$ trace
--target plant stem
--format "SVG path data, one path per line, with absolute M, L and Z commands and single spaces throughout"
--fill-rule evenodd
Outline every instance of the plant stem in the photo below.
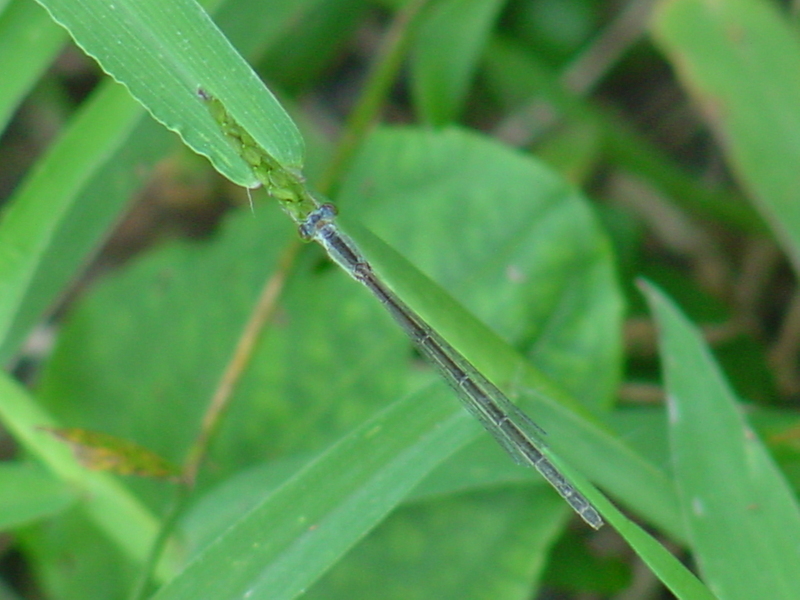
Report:
M 419 13 L 428 0 L 411 0 L 396 15 L 383 40 L 381 47 L 371 68 L 358 101 L 348 118 L 334 154 L 318 183 L 318 189 L 324 194 L 329 194 L 345 170 L 356 150 L 378 117 L 390 89 L 405 58 L 409 40 L 413 34 Z

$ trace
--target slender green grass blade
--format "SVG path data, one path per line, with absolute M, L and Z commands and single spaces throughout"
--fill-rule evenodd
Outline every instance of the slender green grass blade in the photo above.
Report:
M 432 3 L 420 26 L 412 54 L 412 88 L 415 104 L 422 120 L 434 125 L 443 125 L 457 118 L 464 103 L 468 89 L 477 68 L 478 62 L 500 10 L 504 4 L 503 0 L 445 0 L 440 2 Z
M 58 50 L 66 41 L 67 37 L 64 31 L 54 23 L 47 13 L 37 4 L 30 0 L 12 0 L 0 14 L 0 64 L 3 70 L 2 81 L 0 88 L 0 132 L 4 129 L 11 115 L 22 99 L 53 58 Z
M 443 598 L 484 598 L 490 589 L 497 599 L 531 594 L 566 519 L 571 517 L 563 502 L 543 483 L 539 486 L 510 486 L 506 485 L 459 485 L 455 489 L 439 486 L 438 492 L 422 501 L 420 497 L 399 507 L 304 594 L 308 599 L 369 597 L 375 589 L 382 589 L 381 598 L 401 600 L 413 594 Z M 297 459 L 261 464 L 234 476 L 205 495 L 185 521 L 182 531 L 191 536 L 190 548 L 201 548 L 224 531 L 238 517 L 261 503 L 266 495 L 288 479 L 297 468 Z M 497 469 L 509 471 L 509 462 L 502 452 L 492 453 L 490 444 L 471 444 L 473 460 L 459 460 L 457 455 L 436 471 L 448 471 L 447 466 L 461 465 L 460 471 L 452 479 L 462 479 L 464 474 Z M 488 455 L 496 456 L 497 460 L 487 464 Z
M 62 511 L 78 499 L 76 495 L 63 481 L 57 479 L 37 465 L 30 463 L 6 461 L 0 463 L 0 530 L 4 531 L 42 519 L 50 517 Z
M 74 269 L 81 266 L 127 202 L 131 190 L 141 184 L 141 176 L 132 165 L 152 164 L 156 156 L 168 148 L 171 140 L 164 130 L 152 122 L 141 122 L 142 112 L 140 107 L 121 86 L 111 85 L 94 96 L 84 105 L 55 145 L 50 148 L 13 196 L 0 223 L 0 361 L 5 362 L 15 353 L 21 340 L 74 275 Z M 129 138 L 135 131 L 139 137 Z
M 117 0 L 99 3 L 92 0 L 45 0 L 41 3 L 49 10 L 55 20 L 64 25 L 83 50 L 98 60 L 103 69 L 128 88 L 159 122 L 180 135 L 190 148 L 208 157 L 219 171 L 234 182 L 250 187 L 258 183 L 249 168 L 234 151 L 198 94 L 201 88 L 224 103 L 227 109 L 273 159 L 287 170 L 298 172 L 303 164 L 303 141 L 295 125 L 278 102 L 199 5 L 192 0 Z
M 24 448 L 44 464 L 63 481 L 69 482 L 79 491 L 84 501 L 83 508 L 92 518 L 97 526 L 107 534 L 129 557 L 138 562 L 143 562 L 157 531 L 158 524 L 154 516 L 120 484 L 108 475 L 86 471 L 77 463 L 68 447 L 38 428 L 53 425 L 52 418 L 34 402 L 27 391 L 5 374 L 0 374 L 0 416 L 5 426 Z M 166 578 L 169 568 L 175 566 L 175 548 L 170 546 L 167 559 L 158 575 Z
M 733 171 L 753 200 L 793 263 L 796 270 L 800 269 L 800 204 L 797 200 L 800 157 L 800 84 L 800 40 L 795 27 L 780 15 L 776 4 L 755 0 L 729 0 L 722 2 L 707 0 L 676 0 L 660 3 L 653 22 L 655 38 L 675 66 L 683 84 L 703 109 L 708 121 L 715 130 Z
M 405 505 L 396 510 L 304 595 L 304 600 L 346 600 L 371 597 L 380 588 L 382 600 L 407 600 L 411 598 L 436 598 L 440 600 L 511 600 L 537 597 L 544 567 L 550 565 L 554 544 L 562 536 L 565 522 L 570 516 L 561 499 L 552 495 L 546 487 L 526 487 L 482 490 L 431 499 L 425 503 Z
M 662 545 L 639 525 L 621 513 L 617 507 L 595 489 L 581 485 L 579 488 L 600 511 L 603 516 L 630 545 L 649 568 L 676 597 L 685 600 L 715 600 L 714 594 L 685 566 Z M 580 475 L 567 471 L 571 478 L 580 485 L 582 479 Z
M 762 598 L 797 598 L 800 593 L 800 544 L 800 511 L 796 498 L 766 449 L 746 421 L 731 389 L 698 332 L 663 293 L 653 286 L 645 284 L 644 289 L 659 326 L 661 351 L 670 415 L 670 438 L 680 499 L 687 520 L 692 550 L 711 589 L 723 600 Z
M 396 403 L 343 439 L 300 472 L 214 542 L 178 577 L 155 596 L 155 600 L 189 599 L 204 595 L 221 600 L 228 598 L 293 598 L 310 585 L 369 529 L 386 515 L 427 471 L 462 444 L 465 431 L 478 432 L 466 413 L 454 409 L 445 386 L 439 386 L 437 395 L 418 393 Z

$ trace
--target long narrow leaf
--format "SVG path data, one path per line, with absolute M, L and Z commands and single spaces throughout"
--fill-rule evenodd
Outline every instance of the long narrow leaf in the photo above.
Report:
M 683 84 L 703 109 L 710 124 L 714 127 L 734 173 L 753 197 L 756 206 L 775 232 L 796 269 L 800 269 L 800 205 L 797 201 L 797 174 L 800 163 L 800 89 L 800 43 L 796 27 L 782 17 L 773 3 L 759 0 L 727 0 L 723 2 L 708 0 L 673 0 L 661 3 L 653 21 L 656 38 L 676 66 Z
M 478 62 L 504 0 L 445 0 L 433 4 L 421 24 L 412 56 L 412 89 L 417 109 L 423 120 L 435 125 L 442 125 L 455 119 L 463 106 L 469 86 L 477 68 Z
M 211 597 L 220 600 L 239 598 L 264 599 L 292 599 L 309 586 L 349 548 L 388 513 L 429 470 L 463 444 L 465 434 L 479 432 L 477 425 L 453 403 L 445 387 L 439 384 L 436 394 L 418 393 L 396 403 L 349 435 L 296 475 L 214 542 L 178 577 L 155 596 L 156 600 L 172 600 Z
M 0 88 L 0 132 L 4 129 L 11 115 L 23 97 L 46 68 L 58 50 L 66 40 L 66 35 L 40 6 L 29 0 L 13 0 L 0 13 L 0 65 L 3 65 L 3 76 Z
M 146 508 L 115 480 L 106 474 L 90 472 L 79 465 L 68 447 L 39 428 L 53 425 L 51 417 L 34 403 L 30 395 L 8 376 L 0 373 L 0 416 L 6 427 L 24 446 L 62 480 L 69 482 L 78 489 L 83 497 L 85 510 L 92 516 L 96 524 L 135 561 L 144 562 L 158 529 L 158 521 Z M 175 565 L 175 547 L 169 546 L 168 555 L 158 575 L 166 578 L 170 567 Z
M 140 182 L 138 176 L 122 158 L 144 162 L 169 142 L 160 130 L 143 138 L 148 145 L 134 144 L 125 151 L 121 148 L 141 120 L 142 110 L 123 88 L 115 85 L 102 90 L 83 106 L 56 144 L 51 147 L 13 197 L 0 222 L 0 361 L 4 362 L 15 353 L 21 340 L 86 258 L 126 203 L 130 190 Z
M 744 418 L 731 390 L 699 334 L 666 296 L 655 287 L 647 285 L 645 291 L 660 328 L 660 344 L 670 411 L 670 438 L 683 513 L 687 520 L 691 544 L 704 576 L 716 594 L 723 600 L 762 598 L 797 598 L 800 593 L 800 545 L 800 508 L 793 493 L 764 446 Z
M 297 171 L 302 167 L 304 146 L 297 128 L 278 102 L 199 5 L 192 0 L 120 0 L 99 3 L 91 0 L 42 0 L 55 20 L 64 25 L 79 45 L 99 62 L 105 70 L 124 85 L 166 127 L 179 133 L 189 147 L 208 157 L 220 172 L 241 185 L 254 186 L 257 182 L 250 169 L 228 143 L 198 94 L 201 88 L 223 102 L 227 109 L 273 159 L 288 170 Z
M 76 494 L 65 483 L 35 464 L 12 461 L 3 461 L 0 465 L 0 530 L 4 531 L 58 514 L 77 500 Z

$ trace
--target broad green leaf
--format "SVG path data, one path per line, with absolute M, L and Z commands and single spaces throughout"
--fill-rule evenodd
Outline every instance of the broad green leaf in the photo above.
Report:
M 31 463 L 5 461 L 0 463 L 0 530 L 5 531 L 34 521 L 52 516 L 64 510 L 77 499 L 75 493 L 62 481 L 49 474 L 39 466 Z
M 0 65 L 3 65 L 3 78 L 0 87 L 0 131 L 4 130 L 8 120 L 21 100 L 54 57 L 59 48 L 63 46 L 67 38 L 63 30 L 56 25 L 45 11 L 32 0 L 13 0 L 0 11 Z
M 659 326 L 661 351 L 670 415 L 670 440 L 679 495 L 686 520 L 692 549 L 705 579 L 721 600 L 761 598 L 796 598 L 800 592 L 800 575 L 796 567 L 800 559 L 800 509 L 796 498 L 766 449 L 746 421 L 733 393 L 699 334 L 672 302 L 655 287 L 648 285 L 644 288 Z
M 412 90 L 416 107 L 422 120 L 435 125 L 445 124 L 457 118 L 476 70 L 478 61 L 505 0 L 442 0 L 433 3 L 420 24 L 412 55 Z
M 93 57 L 167 128 L 177 132 L 191 149 L 208 157 L 217 169 L 234 182 L 250 187 L 258 183 L 247 166 L 234 151 L 198 94 L 200 88 L 222 102 L 227 109 L 273 159 L 288 171 L 299 171 L 303 162 L 303 142 L 295 125 L 278 102 L 199 5 L 192 0 L 174 0 L 166 3 L 159 0 L 118 0 L 100 3 L 89 0 L 42 0 L 54 19 L 65 27 L 85 52 Z
M 386 129 L 378 131 L 363 147 L 338 196 L 343 220 L 352 214 L 486 322 L 504 338 L 514 341 L 534 364 L 568 389 L 582 404 L 592 407 L 607 406 L 619 381 L 621 352 L 619 332 L 622 302 L 615 280 L 610 249 L 580 194 L 542 164 L 522 154 L 455 127 L 437 133 L 411 129 Z M 424 315 L 454 342 L 471 336 L 462 326 L 443 323 L 432 315 Z M 513 381 L 513 373 L 505 373 L 500 381 Z M 403 289 L 412 299 L 414 291 Z
M 716 131 L 734 174 L 749 193 L 764 218 L 770 225 L 796 269 L 800 268 L 800 205 L 797 201 L 797 174 L 800 161 L 800 83 L 800 41 L 796 30 L 788 20 L 783 19 L 774 3 L 757 0 L 672 0 L 660 3 L 653 22 L 653 33 L 675 68 L 684 86 L 703 110 L 707 120 Z

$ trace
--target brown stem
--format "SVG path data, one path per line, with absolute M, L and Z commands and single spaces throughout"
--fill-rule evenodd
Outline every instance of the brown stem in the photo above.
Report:
M 234 390 L 250 361 L 263 327 L 274 314 L 277 301 L 284 284 L 291 265 L 300 247 L 300 242 L 294 242 L 285 251 L 273 276 L 267 280 L 251 315 L 237 343 L 232 356 L 221 377 L 204 416 L 199 434 L 189 453 L 184 466 L 182 479 L 188 487 L 193 487 L 200 467 L 207 453 L 212 439 L 219 427 L 223 415 L 230 403 Z

